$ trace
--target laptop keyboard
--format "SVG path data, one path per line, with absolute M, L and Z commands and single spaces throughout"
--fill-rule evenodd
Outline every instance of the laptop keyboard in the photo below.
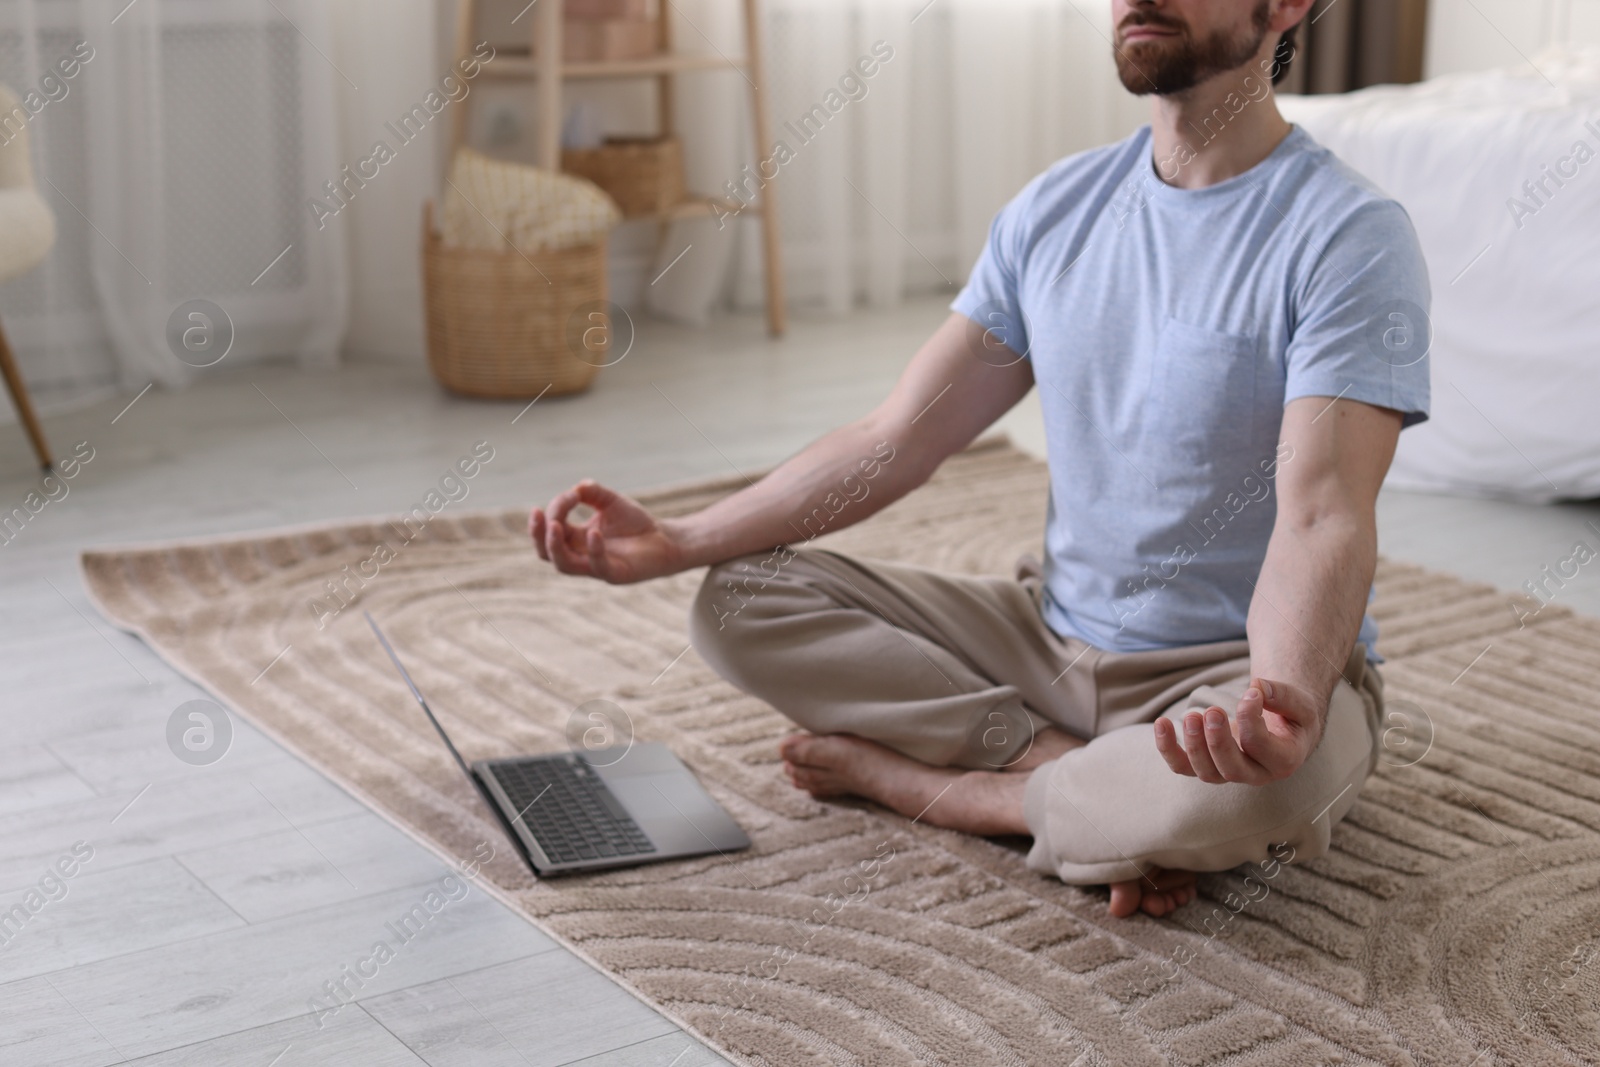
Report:
M 554 864 L 651 854 L 657 851 L 646 835 L 621 806 L 593 770 L 577 757 L 535 759 L 495 765 L 491 770 L 548 859 Z

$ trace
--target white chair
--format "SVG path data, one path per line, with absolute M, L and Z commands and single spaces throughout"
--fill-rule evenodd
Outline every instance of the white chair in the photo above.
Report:
M 0 84 L 0 284 L 22 274 L 39 264 L 53 245 L 56 234 L 55 216 L 36 190 L 30 163 L 27 123 L 31 118 L 11 91 Z M 52 463 L 48 445 L 4 333 L 0 327 L 0 368 L 19 416 L 42 466 L 48 469 Z

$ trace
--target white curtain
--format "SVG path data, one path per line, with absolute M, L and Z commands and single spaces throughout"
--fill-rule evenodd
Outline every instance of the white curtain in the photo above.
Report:
M 9 0 L 0 7 L 0 81 L 47 100 L 28 121 L 39 188 L 59 220 L 59 242 L 41 267 L 0 289 L 0 313 L 31 387 L 47 410 L 117 390 L 181 386 L 194 378 L 204 357 L 181 358 L 168 339 L 168 319 L 186 301 L 207 300 L 221 308 L 234 327 L 228 364 L 287 354 L 307 364 L 331 364 L 340 350 L 347 308 L 343 233 L 316 229 L 306 201 L 338 173 L 330 102 L 335 79 L 324 4 L 315 0 Z M 62 58 L 91 54 L 74 76 L 42 86 Z
M 1121 90 L 1110 57 L 1108 0 L 763 0 L 764 32 L 774 134 L 795 152 L 777 178 L 790 297 L 794 305 L 842 311 L 861 303 L 889 306 L 911 293 L 946 289 L 965 280 L 994 212 L 1034 174 L 1065 154 L 1120 138 L 1144 121 L 1145 103 Z M 381 193 L 354 202 L 349 212 L 353 298 L 349 352 L 413 361 L 422 351 L 414 241 L 421 199 L 436 192 L 446 147 L 443 129 L 426 133 L 426 147 L 397 161 Z M 335 0 L 335 60 L 363 85 L 359 95 L 336 83 L 350 152 L 448 67 L 455 7 L 451 0 Z M 611 243 L 612 297 L 627 307 L 640 307 L 661 267 L 688 243 L 696 247 L 681 267 L 714 273 L 722 301 L 755 308 L 763 298 L 759 230 L 752 213 L 719 228 L 711 221 L 680 225 L 658 257 L 653 223 L 627 222 Z M 713 71 L 679 78 L 676 116 L 692 191 L 720 194 L 756 156 L 749 120 L 749 88 L 738 73 Z M 535 137 L 532 87 L 480 79 L 473 87 L 471 139 L 492 154 L 531 162 Z M 746 50 L 740 0 L 671 0 L 675 42 L 679 52 L 740 57 Z M 649 86 L 568 83 L 567 100 L 596 107 L 609 133 L 644 133 L 655 127 Z M 894 53 L 806 145 L 785 128 L 821 102 L 880 40 Z M 532 21 L 525 0 L 481 0 L 482 31 L 504 50 L 526 45 Z
M 795 151 L 777 177 L 791 303 L 841 312 L 858 305 L 888 306 L 913 293 L 944 290 L 965 280 L 994 212 L 1031 177 L 1064 155 L 1122 138 L 1146 120 L 1147 102 L 1123 91 L 1110 58 L 1110 0 L 762 0 L 771 108 L 777 135 Z M 349 214 L 354 286 L 350 351 L 402 359 L 420 359 L 420 287 L 411 246 L 421 199 L 436 192 L 446 144 L 431 130 L 428 148 L 401 162 L 383 191 L 353 205 Z M 350 150 L 393 109 L 448 66 L 454 0 L 334 0 L 336 61 L 369 68 L 376 89 L 354 94 L 339 83 Z M 1546 39 L 1589 39 L 1600 25 L 1600 0 L 1434 0 L 1429 39 L 1430 70 L 1503 65 L 1517 41 L 1530 52 Z M 696 246 L 683 266 L 717 273 L 724 300 L 752 309 L 762 301 L 759 227 L 751 215 L 720 229 L 711 221 L 680 225 L 658 257 L 653 223 L 628 222 L 611 243 L 612 295 L 627 307 L 639 306 L 660 268 L 689 242 Z M 705 73 L 680 78 L 676 114 L 691 190 L 718 194 L 757 155 L 749 125 L 748 88 L 736 73 Z M 474 87 L 472 139 L 494 154 L 532 161 L 534 134 L 531 89 L 483 82 Z M 743 55 L 744 43 L 740 0 L 671 0 L 676 47 L 687 53 Z M 812 109 L 879 40 L 894 53 L 865 84 L 866 95 L 845 105 L 803 146 L 784 127 Z M 610 132 L 643 133 L 654 127 L 648 87 L 569 83 L 568 98 L 598 107 Z M 525 46 L 532 19 L 525 0 L 478 0 L 499 47 Z
M 331 58 L 351 81 L 336 80 L 333 86 L 339 157 L 347 163 L 365 159 L 378 139 L 397 148 L 397 154 L 328 226 L 340 230 L 349 252 L 350 277 L 347 355 L 402 361 L 423 359 L 423 325 L 419 239 L 423 201 L 437 198 L 450 137 L 446 135 L 459 104 L 453 102 L 412 142 L 402 146 L 387 128 L 426 96 L 450 70 L 453 57 L 453 5 L 427 0 L 318 0 L 327 7 L 332 33 Z M 485 91 L 484 78 L 466 84 L 475 106 Z M 525 28 L 533 18 L 531 12 L 517 23 Z
M 1425 77 L 1525 64 L 1540 51 L 1553 45 L 1600 45 L 1600 0 L 1430 0 L 1425 60 Z
M 237 336 L 228 363 L 288 354 L 317 365 L 344 351 L 409 361 L 422 358 L 417 232 L 422 199 L 436 194 L 447 145 L 439 124 L 319 231 L 307 204 L 449 68 L 454 0 L 3 0 L 0 4 L 0 78 L 24 94 L 82 39 L 95 56 L 29 123 L 43 192 L 59 216 L 60 241 L 41 268 L 0 288 L 0 312 L 31 385 L 47 410 L 113 390 L 180 385 L 199 374 L 171 353 L 166 320 L 187 299 L 211 299 L 232 317 Z M 775 132 L 795 153 L 777 176 L 791 303 L 839 312 L 860 304 L 888 307 L 911 293 L 945 290 L 965 280 L 993 213 L 1034 174 L 1065 154 L 1123 137 L 1145 119 L 1145 102 L 1122 91 L 1109 56 L 1110 0 L 764 0 L 764 30 Z M 1504 64 L 1513 42 L 1530 53 L 1547 38 L 1590 39 L 1600 25 L 1600 0 L 1435 0 L 1429 43 L 1430 71 Z M 755 156 L 745 84 L 732 72 L 681 78 L 676 111 L 693 190 L 716 194 Z M 702 221 L 673 236 L 668 255 L 693 240 L 699 268 L 715 276 L 723 302 L 754 308 L 762 299 L 758 229 L 750 216 L 721 229 Z M 497 154 L 531 159 L 534 134 L 531 90 L 481 81 L 474 86 L 473 138 Z M 739 0 L 672 0 L 676 42 L 683 52 L 743 54 Z M 613 298 L 637 306 L 659 268 L 652 224 L 630 222 L 612 243 Z M 787 131 L 882 41 L 894 53 L 805 145 Z M 615 132 L 644 132 L 652 125 L 649 87 L 573 85 L 572 98 L 593 100 Z M 515 144 L 487 144 L 492 129 L 503 133 L 508 105 L 521 121 Z M 479 0 L 508 24 L 525 0 Z M 500 44 L 516 44 L 533 20 L 525 14 Z
M 843 311 L 857 303 L 888 306 L 910 293 L 960 286 L 980 250 L 992 215 L 1033 176 L 1064 155 L 1126 136 L 1144 119 L 1146 104 L 1121 89 L 1110 57 L 1110 0 L 769 0 L 766 6 L 772 109 L 779 139 L 788 139 L 796 154 L 776 178 L 793 301 Z M 848 103 L 804 146 L 797 143 L 788 126 L 819 104 L 876 44 L 894 53 L 865 84 L 866 95 Z M 735 273 L 737 303 L 748 306 L 759 301 L 760 275 L 754 220 L 745 220 Z M 712 128 L 689 113 L 682 118 L 686 141 L 730 139 L 744 129 Z
M 454 0 L 134 0 L 5 0 L 0 5 L 0 78 L 22 89 L 82 38 L 96 50 L 64 100 L 49 105 L 32 124 L 38 172 L 60 188 L 42 186 L 61 223 L 61 241 L 41 269 L 0 289 L 0 314 L 21 352 L 25 373 L 45 403 L 156 382 L 177 387 L 197 374 L 169 351 L 165 320 L 184 300 L 208 298 L 232 316 L 238 337 L 228 362 L 290 353 L 315 364 L 346 352 L 413 362 L 422 352 L 417 236 L 422 199 L 436 195 L 448 141 L 439 122 L 318 230 L 307 203 L 449 69 Z M 947 290 L 965 280 L 993 213 L 1034 174 L 1065 154 L 1122 137 L 1144 119 L 1144 103 L 1122 91 L 1110 60 L 1108 0 L 765 0 L 763 22 L 775 132 L 795 153 L 777 177 L 791 303 L 839 312 L 860 304 L 890 306 L 910 293 Z M 756 156 L 742 76 L 725 72 L 681 77 L 676 109 L 692 190 L 717 194 Z M 762 299 L 758 229 L 752 215 L 719 229 L 710 221 L 686 225 L 667 252 L 696 241 L 692 263 L 715 278 L 720 303 L 754 308 Z M 495 154 L 531 159 L 535 133 L 532 88 L 480 79 L 473 85 L 472 138 Z M 744 42 L 740 0 L 672 0 L 679 51 L 742 55 Z M 653 224 L 635 221 L 612 241 L 612 297 L 638 307 L 658 270 Z M 653 123 L 649 86 L 571 85 L 571 99 L 590 99 L 613 132 L 645 132 Z M 808 144 L 784 127 L 823 103 L 879 41 L 893 53 Z M 479 0 L 492 20 L 509 24 L 526 0 Z M 514 143 L 490 143 L 509 109 L 519 118 Z M 524 15 L 499 44 L 524 44 L 532 19 Z

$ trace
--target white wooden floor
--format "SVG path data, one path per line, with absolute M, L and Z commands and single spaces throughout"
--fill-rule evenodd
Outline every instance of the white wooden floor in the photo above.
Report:
M 727 319 L 705 333 L 643 321 L 635 349 L 585 396 L 523 405 L 475 403 L 444 397 L 421 370 L 365 364 L 318 376 L 289 368 L 216 367 L 184 394 L 146 393 L 48 421 L 59 452 L 87 440 L 96 457 L 0 554 L 5 610 L 0 612 L 0 917 L 80 841 L 94 854 L 0 950 L 0 1064 L 23 1065 L 406 1065 L 697 1065 L 722 1061 L 518 917 L 476 891 L 449 907 L 320 1029 L 307 1005 L 447 871 L 435 858 L 241 721 L 228 756 L 213 767 L 191 768 L 168 751 L 164 724 L 177 705 L 200 695 L 134 640 L 112 630 L 89 606 L 76 578 L 75 555 L 85 545 L 247 530 L 405 509 L 479 439 L 497 450 L 461 507 L 540 503 L 583 475 L 627 489 L 768 465 L 881 397 L 910 352 L 946 313 L 931 300 L 892 312 L 798 322 L 787 341 L 768 342 L 755 319 Z M 1566 554 L 1600 509 L 1529 507 L 1396 494 L 1383 500 L 1384 551 L 1514 588 Z M 37 483 L 20 432 L 0 426 L 0 511 L 9 511 Z M 1600 613 L 1600 579 L 1587 571 L 1561 595 L 1572 606 Z M 1038 442 L 1034 413 L 1026 405 L 1007 422 L 1025 444 Z

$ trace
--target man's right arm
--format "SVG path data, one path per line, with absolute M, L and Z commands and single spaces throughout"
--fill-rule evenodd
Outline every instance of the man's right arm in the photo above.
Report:
M 805 539 L 821 531 L 814 512 L 823 508 L 828 532 L 859 522 L 923 484 L 946 458 L 963 448 L 1026 395 L 1033 384 L 1032 366 L 961 315 L 953 313 L 914 357 L 887 398 L 869 414 L 818 439 L 757 482 L 691 515 L 657 521 L 633 500 L 590 481 L 581 482 L 530 515 L 530 534 L 541 555 L 566 573 L 589 575 L 614 583 L 639 581 Z M 580 524 L 568 521 L 569 511 L 582 502 L 595 512 Z M 863 462 L 874 474 L 867 482 Z

